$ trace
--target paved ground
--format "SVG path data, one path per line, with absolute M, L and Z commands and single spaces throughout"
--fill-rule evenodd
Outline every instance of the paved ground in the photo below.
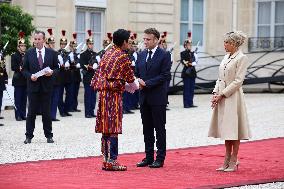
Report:
M 0 128 L 0 164 L 7 163 L 68 158 L 92 156 L 100 155 L 100 134 L 94 133 L 95 119 L 90 119 L 84 118 L 83 112 L 77 113 L 73 113 L 73 117 L 62 118 L 58 116 L 61 121 L 57 122 L 53 122 L 54 144 L 47 144 L 42 129 L 41 117 L 39 115 L 36 122 L 35 136 L 31 144 L 25 145 L 23 142 L 25 138 L 25 121 L 17 122 L 14 118 L 14 112 L 11 110 L 6 110 L 1 113 L 6 118 L 0 121 L 6 125 Z M 170 111 L 167 112 L 167 148 L 171 149 L 196 146 L 200 146 L 224 143 L 220 140 L 207 137 L 208 128 L 211 116 L 210 101 L 211 95 L 195 95 L 195 103 L 199 108 L 187 109 L 182 108 L 182 95 L 170 96 Z M 246 100 L 250 123 L 253 136 L 252 140 L 280 137 L 284 137 L 284 94 L 246 94 Z M 119 153 L 125 153 L 140 152 L 144 151 L 144 147 L 142 131 L 142 125 L 139 112 L 137 109 L 134 114 L 125 115 L 123 119 L 123 135 L 119 135 Z M 284 182 L 277 183 L 242 187 L 247 189 L 256 188 L 284 188 Z M 83 111 L 83 104 L 80 103 L 79 108 Z

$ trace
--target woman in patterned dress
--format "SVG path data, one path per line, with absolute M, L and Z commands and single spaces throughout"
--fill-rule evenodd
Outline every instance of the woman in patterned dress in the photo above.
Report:
M 125 88 L 125 82 L 130 83 L 134 82 L 134 74 L 131 68 L 131 62 L 126 51 L 129 47 L 128 40 L 130 36 L 129 32 L 123 29 L 119 29 L 113 33 L 113 46 L 110 50 L 106 51 L 100 62 L 98 70 L 92 80 L 91 84 L 95 90 L 99 91 L 99 101 L 97 114 L 95 131 L 98 133 L 102 133 L 101 144 L 101 149 L 103 157 L 103 165 L 102 170 L 126 171 L 127 167 L 118 163 L 117 161 L 118 151 L 118 134 L 122 134 L 122 95 Z

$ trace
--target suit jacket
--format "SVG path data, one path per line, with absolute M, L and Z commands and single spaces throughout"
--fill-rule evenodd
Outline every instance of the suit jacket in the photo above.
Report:
M 136 77 L 143 79 L 146 83 L 146 87 L 140 90 L 140 104 L 146 102 L 150 105 L 167 105 L 167 80 L 170 76 L 171 60 L 170 53 L 165 51 L 158 47 L 155 52 L 152 58 L 150 65 L 148 69 L 146 69 L 146 64 L 147 50 L 142 51 L 138 56 L 136 63 L 135 72 Z
M 91 50 L 87 49 L 87 50 L 83 52 L 80 56 L 80 64 L 82 69 L 83 81 L 84 84 L 90 84 L 93 77 L 95 73 L 95 70 L 91 69 L 85 67 L 88 65 L 94 65 L 92 64 L 97 63 L 96 57 L 97 55 L 97 53 Z
M 191 63 L 196 61 L 195 59 L 194 52 L 192 52 L 188 50 L 185 50 L 180 53 L 181 58 L 181 62 L 184 66 L 183 70 L 182 71 L 182 75 L 181 73 L 182 78 L 188 78 L 188 77 L 192 78 L 196 78 L 197 74 L 196 76 L 196 71 L 195 66 L 191 66 L 190 69 L 190 72 L 188 73 L 186 73 L 187 68 L 188 68 L 190 67 L 187 67 L 184 63 L 184 61 L 187 61 Z
M 12 80 L 12 85 L 15 86 L 26 86 L 27 84 L 27 80 L 22 71 L 24 70 L 19 71 L 21 66 L 23 69 L 23 60 L 24 54 L 21 54 L 18 50 L 16 53 L 12 54 L 11 59 L 11 68 L 14 73 Z
M 45 48 L 45 55 L 44 59 L 43 68 L 48 67 L 54 71 L 53 75 L 48 77 L 49 76 L 43 76 L 39 77 L 36 81 L 32 81 L 31 79 L 31 75 L 41 70 L 40 66 L 39 65 L 37 57 L 36 48 L 31 48 L 26 52 L 24 60 L 24 66 L 23 72 L 27 79 L 27 88 L 28 92 L 51 92 L 53 88 L 54 76 L 58 70 L 59 69 L 58 65 L 56 52 L 48 48 Z

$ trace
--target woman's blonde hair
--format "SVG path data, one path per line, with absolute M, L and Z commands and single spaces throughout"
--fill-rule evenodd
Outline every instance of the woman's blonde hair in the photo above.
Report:
M 233 32 L 229 32 L 224 35 L 224 41 L 227 42 L 231 43 L 232 44 L 236 47 L 240 47 L 245 41 L 247 37 L 246 34 L 241 31 L 231 31 Z

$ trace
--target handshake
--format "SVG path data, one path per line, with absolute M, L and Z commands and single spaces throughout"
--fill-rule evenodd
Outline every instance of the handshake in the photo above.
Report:
M 145 87 L 146 86 L 145 82 L 141 79 L 139 78 L 135 78 L 134 82 L 132 83 L 126 83 L 125 86 L 125 90 L 128 92 L 133 93 L 140 88 L 141 89 Z

